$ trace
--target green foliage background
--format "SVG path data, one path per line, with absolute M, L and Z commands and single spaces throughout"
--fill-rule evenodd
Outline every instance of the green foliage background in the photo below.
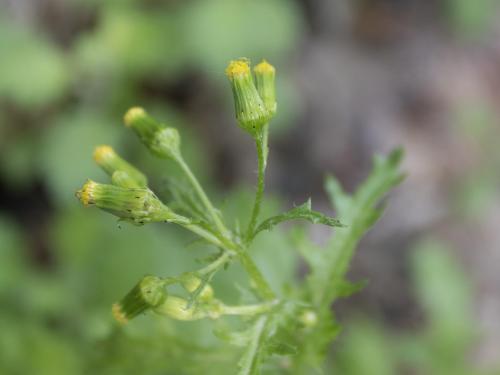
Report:
M 102 178 L 89 157 L 96 143 L 108 143 L 149 173 L 160 191 L 163 179 L 175 171 L 149 157 L 121 126 L 121 116 L 129 106 L 140 103 L 179 128 L 183 137 L 183 151 L 202 179 L 216 190 L 204 163 L 205 145 L 189 125 L 190 119 L 163 101 L 148 95 L 145 83 L 169 83 L 196 70 L 222 95 L 220 111 L 231 112 L 231 103 L 222 69 L 233 57 L 246 56 L 256 60 L 264 56 L 280 68 L 280 77 L 287 77 L 287 62 L 303 33 L 304 21 L 296 4 L 285 0 L 226 0 L 157 2 L 72 0 L 66 5 L 80 13 L 97 13 L 97 23 L 81 32 L 75 32 L 70 41 L 64 43 L 39 26 L 11 19 L 7 14 L 0 14 L 0 174 L 4 185 L 21 196 L 42 180 L 47 200 L 14 201 L 15 205 L 33 205 L 33 216 L 18 215 L 13 204 L 0 211 L 0 374 L 232 374 L 228 364 L 237 361 L 240 353 L 223 345 L 213 334 L 211 325 L 205 321 L 181 323 L 151 316 L 141 318 L 119 331 L 112 321 L 109 307 L 145 273 L 167 275 L 195 267 L 197 259 L 206 255 L 195 244 L 184 250 L 191 238 L 177 228 L 154 225 L 142 227 L 119 226 L 113 218 L 91 210 L 83 210 L 73 196 L 85 177 Z M 422 243 L 413 262 L 415 287 L 428 318 L 423 331 L 416 333 L 387 332 L 377 320 L 363 316 L 346 323 L 345 333 L 330 358 L 327 373 L 360 375 L 400 373 L 400 366 L 424 374 L 483 374 L 466 360 L 476 329 L 471 313 L 472 306 L 469 282 L 444 245 L 431 239 Z M 277 289 L 297 277 L 300 264 L 298 255 L 290 253 L 290 239 L 278 230 L 261 234 L 255 246 L 257 261 Z M 214 288 L 228 301 L 239 302 L 238 286 L 246 287 L 241 271 L 236 264 L 213 280 Z M 280 106 L 279 125 L 285 127 L 299 106 L 291 82 L 282 79 L 277 83 Z M 252 190 L 237 189 L 226 196 L 224 209 L 236 220 L 251 206 Z M 450 11 L 460 29 L 466 32 L 489 12 L 465 10 L 472 2 L 462 1 Z M 283 202 L 278 198 L 267 199 L 262 217 L 277 213 Z

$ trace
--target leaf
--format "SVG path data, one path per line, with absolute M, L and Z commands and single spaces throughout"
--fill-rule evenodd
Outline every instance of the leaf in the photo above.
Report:
M 364 283 L 350 284 L 345 278 L 352 257 L 359 241 L 371 226 L 379 219 L 383 212 L 380 201 L 388 191 L 402 181 L 404 175 L 399 171 L 399 166 L 403 153 L 401 149 L 392 151 L 388 157 L 375 157 L 374 167 L 370 175 L 352 196 L 344 192 L 337 180 L 330 176 L 326 179 L 326 188 L 337 214 L 348 226 L 342 230 L 336 232 L 324 249 L 312 243 L 302 233 L 295 234 L 295 242 L 299 250 L 307 261 L 310 268 L 310 272 L 307 279 L 307 294 L 311 300 L 310 303 L 316 308 L 319 324 L 312 329 L 304 342 L 302 361 L 308 363 L 312 368 L 317 368 L 321 365 L 330 342 L 339 333 L 339 326 L 333 319 L 331 311 L 331 305 L 336 299 L 353 293 L 363 287 Z
M 214 335 L 220 339 L 234 346 L 241 347 L 245 347 L 250 341 L 252 339 L 253 327 L 250 327 L 249 329 L 242 331 L 233 332 L 228 329 L 214 329 Z
M 329 217 L 317 211 L 311 210 L 311 201 L 310 199 L 303 204 L 281 214 L 269 218 L 260 223 L 253 235 L 254 237 L 260 232 L 264 230 L 270 230 L 276 225 L 285 221 L 300 219 L 306 220 L 314 224 L 322 224 L 334 227 L 343 227 L 344 225 L 337 219 Z
M 266 346 L 267 348 L 266 349 L 271 353 L 284 356 L 287 355 L 293 355 L 297 354 L 298 350 L 297 347 L 286 342 L 274 339 L 272 339 L 267 342 Z
M 314 302 L 326 308 L 340 295 L 344 278 L 355 249 L 359 241 L 372 225 L 379 219 L 383 212 L 383 207 L 378 207 L 379 202 L 390 189 L 401 182 L 404 176 L 399 170 L 399 165 L 404 152 L 400 149 L 396 149 L 386 157 L 375 157 L 374 167 L 370 175 L 352 197 L 343 192 L 338 182 L 331 176 L 326 179 L 326 189 L 339 216 L 347 223 L 348 227 L 336 233 L 328 244 L 324 262 L 319 263 L 317 268 L 311 271 L 314 294 Z
M 264 343 L 266 340 L 266 325 L 269 317 L 263 316 L 256 320 L 251 330 L 251 338 L 249 341 L 249 345 L 238 363 L 239 369 L 238 375 L 256 375 L 260 374 L 260 365 L 265 354 L 265 348 Z

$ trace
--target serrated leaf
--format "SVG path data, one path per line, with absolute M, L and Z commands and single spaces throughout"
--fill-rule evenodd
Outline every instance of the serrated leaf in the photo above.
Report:
M 374 167 L 370 175 L 352 197 L 343 192 L 338 182 L 331 176 L 326 179 L 326 189 L 334 206 L 337 210 L 339 216 L 349 225 L 344 230 L 338 231 L 327 246 L 325 261 L 319 264 L 317 268 L 312 270 L 311 275 L 314 286 L 315 303 L 327 308 L 335 299 L 341 295 L 341 287 L 351 259 L 358 243 L 369 228 L 379 219 L 383 212 L 383 208 L 379 207 L 379 202 L 390 189 L 401 182 L 404 176 L 399 170 L 399 165 L 403 156 L 403 149 L 396 149 L 386 157 L 376 157 L 374 161 Z
M 337 214 L 348 227 L 336 232 L 324 249 L 321 249 L 304 236 L 296 236 L 296 243 L 299 250 L 309 264 L 310 270 L 307 281 L 307 293 L 310 297 L 312 305 L 317 308 L 319 324 L 312 329 L 305 341 L 304 356 L 304 361 L 314 368 L 320 366 L 323 360 L 330 342 L 339 333 L 339 327 L 332 318 L 331 305 L 337 298 L 351 294 L 360 289 L 364 283 L 352 284 L 346 281 L 345 276 L 356 247 L 360 240 L 370 227 L 379 219 L 383 212 L 383 207 L 379 202 L 389 190 L 400 182 L 404 177 L 398 168 L 404 152 L 398 148 L 386 157 L 376 157 L 374 161 L 374 167 L 370 175 L 352 196 L 344 192 L 337 180 L 330 176 L 326 179 L 326 188 Z
M 311 210 L 311 201 L 310 199 L 303 204 L 281 214 L 269 218 L 260 223 L 253 235 L 254 237 L 260 232 L 264 230 L 271 230 L 275 226 L 283 222 L 298 219 L 306 220 L 314 224 L 322 224 L 333 227 L 342 227 L 344 226 L 338 219 L 329 217 L 317 211 Z

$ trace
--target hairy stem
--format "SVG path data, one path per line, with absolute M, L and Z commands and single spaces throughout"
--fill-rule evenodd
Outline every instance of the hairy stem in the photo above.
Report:
M 264 313 L 269 311 L 278 304 L 278 300 L 273 301 L 260 304 L 247 305 L 233 306 L 222 305 L 222 314 L 227 315 L 252 315 Z
M 197 271 L 196 273 L 201 276 L 208 275 L 217 270 L 225 264 L 234 254 L 233 252 L 230 252 L 226 250 L 215 260 L 211 263 Z
M 267 123 L 263 129 L 262 135 L 256 138 L 256 147 L 258 159 L 258 180 L 256 193 L 253 207 L 251 217 L 246 233 L 245 242 L 249 243 L 253 235 L 259 214 L 263 196 L 265 184 L 265 171 L 267 162 L 268 148 L 267 144 L 268 142 L 268 134 Z
M 276 297 L 270 286 L 264 278 L 264 277 L 252 259 L 246 251 L 240 250 L 238 253 L 241 263 L 252 280 L 255 288 L 260 297 L 265 300 L 272 300 L 276 298 Z
M 178 164 L 186 176 L 208 212 L 217 228 L 224 237 L 226 237 L 230 234 L 228 230 L 223 223 L 218 214 L 216 210 L 213 206 L 197 179 L 189 167 L 185 162 L 182 157 L 178 156 L 175 160 Z

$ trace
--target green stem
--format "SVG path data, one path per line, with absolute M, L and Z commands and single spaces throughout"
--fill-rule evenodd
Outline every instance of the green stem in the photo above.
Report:
M 217 270 L 229 260 L 229 259 L 235 254 L 226 250 L 217 258 L 217 259 L 203 268 L 200 269 L 195 273 L 201 276 L 203 276 L 211 273 Z
M 267 300 L 272 300 L 276 298 L 276 297 L 270 286 L 264 278 L 264 277 L 254 262 L 245 250 L 239 250 L 238 253 L 242 266 L 243 266 L 255 285 L 254 285 L 257 292 L 262 299 Z
M 189 230 L 194 233 L 198 235 L 209 242 L 218 247 L 222 247 L 224 246 L 220 239 L 212 233 L 201 227 L 195 224 L 181 224 L 184 228 Z
M 251 217 L 246 233 L 245 242 L 249 243 L 253 235 L 259 214 L 263 196 L 265 184 L 265 171 L 267 162 L 268 146 L 268 134 L 267 123 L 263 129 L 262 135 L 256 138 L 256 145 L 258 161 L 258 178 L 257 189 L 256 193 L 253 207 Z
M 274 293 L 255 263 L 247 253 L 245 248 L 232 241 L 230 233 L 221 220 L 215 209 L 206 195 L 203 189 L 190 169 L 181 156 L 177 156 L 175 160 L 178 164 L 185 174 L 200 198 L 202 202 L 210 214 L 221 235 L 220 238 L 212 233 L 195 224 L 180 224 L 187 229 L 197 234 L 208 241 L 224 250 L 228 259 L 237 254 L 243 267 L 251 279 L 260 297 L 265 300 L 272 300 L 276 298 Z M 259 159 L 259 187 L 254 208 L 252 228 L 249 225 L 249 233 L 252 233 L 259 212 L 264 186 L 264 174 L 267 155 L 267 124 L 263 131 L 262 136 L 258 139 L 257 144 Z M 217 263 L 214 267 L 218 266 Z M 206 267 L 212 267 L 211 265 Z
M 224 250 L 224 254 L 215 261 L 203 269 L 198 272 L 209 273 L 221 265 L 235 255 L 238 256 L 242 265 L 252 280 L 260 297 L 265 300 L 271 300 L 276 298 L 275 294 L 254 262 L 245 249 L 239 246 L 235 243 L 227 239 L 220 239 L 210 232 L 194 224 L 184 224 L 183 227 L 195 233 L 209 242 Z
M 195 190 L 201 201 L 211 216 L 213 221 L 217 228 L 224 237 L 228 237 L 229 232 L 221 220 L 217 212 L 210 201 L 203 189 L 189 167 L 180 155 L 174 159 L 180 167 L 184 173 Z
M 247 305 L 233 306 L 229 306 L 225 305 L 221 306 L 222 310 L 222 314 L 227 315 L 252 315 L 264 313 L 269 311 L 278 304 L 278 300 L 273 301 L 260 304 Z

